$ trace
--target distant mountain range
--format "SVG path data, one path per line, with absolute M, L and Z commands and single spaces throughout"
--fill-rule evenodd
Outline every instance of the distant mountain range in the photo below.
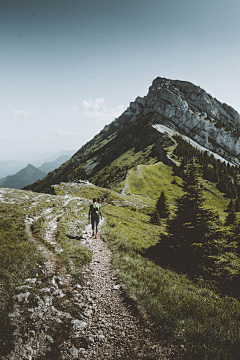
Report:
M 57 168 L 70 159 L 71 155 L 63 155 L 59 157 L 55 160 L 55 161 L 43 163 L 39 168 L 34 167 L 33 165 L 29 164 L 25 167 L 13 175 L 9 175 L 5 177 L 0 179 L 0 186 L 2 187 L 20 189 L 39 180 L 43 178 L 51 171 L 52 171 Z
M 54 162 L 55 160 L 63 155 L 67 155 L 70 157 L 69 158 L 76 152 L 63 149 L 55 153 L 50 152 L 40 153 L 35 156 L 30 154 L 27 158 L 26 155 L 20 160 L 13 159 L 9 160 L 0 160 L 0 179 L 4 178 L 9 175 L 13 175 L 30 164 L 37 168 L 41 167 L 43 163 L 50 162 Z M 49 170 L 52 171 L 53 169 Z
M 47 173 L 40 170 L 36 168 L 30 164 L 28 164 L 28 166 L 21 170 L 17 173 L 14 175 L 10 175 L 5 178 L 1 179 L 0 180 L 0 186 L 3 187 L 11 188 L 20 189 L 29 184 L 31 184 L 31 182 L 35 182 L 41 179 L 47 175 Z
M 161 161 L 171 166 L 175 165 L 174 160 L 169 157 L 166 148 L 173 146 L 174 142 L 171 135 L 178 134 L 183 137 L 194 146 L 222 161 L 229 162 L 235 165 L 240 165 L 240 114 L 230 106 L 217 100 L 200 87 L 188 82 L 157 77 L 153 82 L 146 97 L 137 97 L 123 114 L 108 125 L 99 133 L 72 156 L 71 160 L 61 166 L 36 183 L 31 185 L 26 188 L 34 191 L 51 192 L 51 185 L 68 181 L 87 180 L 99 186 L 114 188 L 123 182 L 131 168 L 141 164 L 151 164 Z
M 71 156 L 69 155 L 63 155 L 59 157 L 54 161 L 48 162 L 46 162 L 39 167 L 38 169 L 47 173 L 50 173 L 48 172 L 52 171 L 57 168 L 70 159 Z

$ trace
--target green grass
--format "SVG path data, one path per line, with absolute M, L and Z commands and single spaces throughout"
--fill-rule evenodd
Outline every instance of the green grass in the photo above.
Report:
M 0 320 L 0 354 L 7 354 L 13 347 L 12 338 L 13 327 L 10 322 L 7 314 L 12 311 L 15 287 L 25 279 L 33 274 L 40 256 L 34 243 L 30 242 L 27 235 L 24 220 L 24 211 L 19 205 L 2 203 L 0 205 Z
M 150 207 L 155 206 L 156 201 L 160 195 L 161 191 L 164 191 L 167 197 L 169 206 L 173 211 L 176 198 L 182 195 L 182 188 L 181 190 L 182 179 L 174 174 L 173 168 L 161 162 L 151 165 L 139 165 L 129 171 L 125 181 L 115 190 L 121 190 L 125 185 L 126 193 L 138 195 L 135 199 L 141 199 L 146 205 L 147 201 Z M 228 205 L 229 201 L 217 188 L 215 184 L 203 179 L 202 183 L 203 187 L 203 193 L 206 200 L 205 204 L 206 208 L 217 210 L 223 222 L 227 216 L 225 211 Z M 175 178 L 176 184 L 174 181 Z
M 230 200 L 228 198 L 224 197 L 224 194 L 217 189 L 216 184 L 212 183 L 209 181 L 203 179 L 202 183 L 203 185 L 204 192 L 203 193 L 206 200 L 205 205 L 208 208 L 210 208 L 217 211 L 222 221 L 225 221 L 226 215 L 225 209 L 226 210 Z
M 34 228 L 37 236 L 42 239 L 49 220 L 58 216 L 58 227 L 55 238 L 64 251 L 59 255 L 50 245 L 49 247 L 60 259 L 62 263 L 78 282 L 81 277 L 81 266 L 91 260 L 91 253 L 75 239 L 81 237 L 87 224 L 88 207 L 94 197 L 102 196 L 108 192 L 108 202 L 102 209 L 106 220 L 101 229 L 101 233 L 113 252 L 113 266 L 118 269 L 118 280 L 121 284 L 126 296 L 135 298 L 156 324 L 156 330 L 160 338 L 173 340 L 178 344 L 182 346 L 186 359 L 208 359 L 237 360 L 239 355 L 240 311 L 239 301 L 229 297 L 221 297 L 201 278 L 197 283 L 189 280 L 186 276 L 162 268 L 143 256 L 145 251 L 158 242 L 160 234 L 165 232 L 164 220 L 160 226 L 152 225 L 150 221 L 150 216 L 154 209 L 156 201 L 162 190 L 165 191 L 172 212 L 174 209 L 175 197 L 182 194 L 180 178 L 176 176 L 177 185 L 173 183 L 174 177 L 172 168 L 160 162 L 155 164 L 137 166 L 128 172 L 126 183 L 121 183 L 113 190 L 90 185 L 71 183 L 62 183 L 54 187 L 55 195 L 35 194 L 31 192 L 21 192 L 11 191 L 4 197 L 9 201 L 15 198 L 18 206 L 13 204 L 11 210 L 9 204 L 4 205 L 4 210 L 7 214 L 3 229 L 2 240 L 6 231 L 11 228 L 12 239 L 22 245 L 15 252 L 17 257 L 23 259 L 23 270 L 20 278 L 16 280 L 18 267 L 8 267 L 6 264 L 15 264 L 14 252 L 10 254 L 8 245 L 8 261 L 0 270 L 7 272 L 12 280 L 12 290 L 16 282 L 20 282 L 30 274 L 39 256 L 36 250 L 32 252 L 33 246 L 28 240 L 24 240 L 26 235 L 23 225 L 25 212 L 31 216 L 39 216 Z M 206 202 L 206 207 L 215 208 L 224 221 L 226 215 L 225 210 L 229 201 L 216 188 L 212 183 L 204 180 L 203 185 Z M 10 311 L 11 305 L 11 298 L 8 294 L 7 281 L 5 287 L 3 311 Z M 116 190 L 120 190 L 127 184 L 127 192 L 133 195 L 122 195 Z M 44 212 L 47 207 L 52 207 L 52 213 L 46 215 Z M 5 259 L 4 247 L 1 242 L 1 257 Z M 11 330 L 9 326 L 8 338 L 11 339 Z M 117 159 L 120 166 L 123 159 Z M 27 258 L 30 251 L 33 258 Z
M 10 321 L 8 315 L 13 309 L 15 295 L 17 286 L 22 284 L 26 278 L 35 276 L 39 264 L 43 266 L 45 258 L 39 254 L 37 247 L 34 242 L 30 241 L 28 234 L 26 230 L 25 219 L 26 215 L 30 217 L 36 217 L 39 219 L 33 221 L 33 227 L 35 235 L 49 250 L 59 257 L 61 262 L 72 276 L 73 281 L 81 279 L 81 268 L 83 264 L 88 263 L 91 259 L 91 255 L 90 251 L 81 245 L 74 237 L 80 238 L 84 231 L 87 223 L 87 212 L 90 201 L 91 200 L 65 197 L 42 194 L 38 194 L 26 191 L 4 189 L 0 205 L 0 357 L 10 352 L 13 348 L 13 334 L 14 328 Z M 56 251 L 54 245 L 48 243 L 44 238 L 45 232 L 48 227 L 48 222 L 56 217 L 59 217 L 57 233 L 54 240 L 59 242 L 64 251 L 61 254 Z M 30 303 L 34 297 L 34 293 L 39 291 L 33 287 L 29 299 Z M 26 323 L 24 329 L 19 329 L 25 333 L 30 324 Z M 42 284 L 45 284 L 48 280 L 41 277 Z M 52 212 L 45 212 L 50 208 Z
M 67 195 L 75 197 L 79 197 L 83 199 L 84 200 L 88 199 L 90 202 L 95 197 L 103 196 L 107 189 L 101 188 L 91 184 L 91 185 L 72 183 L 62 183 L 54 186 L 54 191 L 56 195 L 63 195 L 61 196 Z
M 197 283 L 190 280 L 187 276 L 178 274 L 173 271 L 164 269 L 142 256 L 145 250 L 156 243 L 159 239 L 159 235 L 164 232 L 164 221 L 160 227 L 149 224 L 150 217 L 143 210 L 145 205 L 148 210 L 152 207 L 161 191 L 164 190 L 170 204 L 174 204 L 176 195 L 181 195 L 182 191 L 178 184 L 181 184 L 181 179 L 176 176 L 177 185 L 172 183 L 174 179 L 172 169 L 162 163 L 151 165 L 141 165 L 129 171 L 127 179 L 128 185 L 128 192 L 136 194 L 129 196 L 120 196 L 114 205 L 108 204 L 103 209 L 106 220 L 101 230 L 101 234 L 108 243 L 113 253 L 113 266 L 118 269 L 118 279 L 127 297 L 135 298 L 156 324 L 156 330 L 160 337 L 172 339 L 183 348 L 183 357 L 190 359 L 238 359 L 240 348 L 240 304 L 238 300 L 230 297 L 222 297 L 214 291 L 213 286 L 201 278 Z M 223 221 L 226 216 L 225 210 L 229 201 L 217 190 L 215 185 L 204 180 L 203 184 L 206 207 L 213 208 L 218 211 Z M 136 204 L 131 207 L 124 205 L 124 200 Z M 136 206 L 141 199 L 142 207 Z
M 153 199 L 157 199 L 160 195 L 161 191 L 164 190 L 169 200 L 169 202 L 173 202 L 175 197 L 181 195 L 182 191 L 179 185 L 183 184 L 182 183 L 182 179 L 177 176 L 175 178 L 178 184 L 173 184 L 174 178 L 173 168 L 161 162 L 158 163 L 153 165 L 139 165 L 129 171 L 126 181 L 126 192 L 129 193 L 141 195 Z
M 221 297 L 208 287 L 205 282 L 200 281 L 196 284 L 183 275 L 162 268 L 151 261 L 141 256 L 141 252 L 156 242 L 161 228 L 147 223 L 147 216 L 127 209 L 106 205 L 104 212 L 107 218 L 101 230 L 101 234 L 108 243 L 113 253 L 113 266 L 118 269 L 118 280 L 121 284 L 126 296 L 136 299 L 156 324 L 156 330 L 161 338 L 173 340 L 184 348 L 184 356 L 188 359 L 220 359 L 224 360 L 231 359 L 238 359 L 240 348 L 240 304 L 238 300 L 228 297 Z
M 163 227 L 157 226 L 150 224 L 150 216 L 147 215 L 135 209 L 137 211 L 130 210 L 127 208 L 120 206 L 115 206 L 108 204 L 103 208 L 104 215 L 106 219 L 103 229 L 107 228 L 111 229 L 112 238 L 117 239 L 114 243 L 114 250 L 123 250 L 130 253 L 134 251 L 141 252 L 153 245 L 155 245 L 158 240 L 160 234 L 164 229 Z
M 123 181 L 127 174 L 129 169 L 140 164 L 151 164 L 157 162 L 157 157 L 153 157 L 152 154 L 153 145 L 150 145 L 138 152 L 134 147 L 130 149 L 110 163 L 111 164 L 107 163 L 105 167 L 92 176 L 90 178 L 90 182 L 91 181 L 99 186 L 107 186 L 118 191 L 122 189 L 123 185 Z
M 55 239 L 61 246 L 63 250 L 58 256 L 62 263 L 71 275 L 76 279 L 81 279 L 81 267 L 85 264 L 91 262 L 91 252 L 86 248 L 80 244 L 77 240 L 69 238 L 67 235 L 68 233 L 68 224 L 74 221 L 74 217 L 77 215 L 74 212 L 67 215 L 67 217 L 63 216 L 59 219 L 57 233 L 56 231 Z M 84 225 L 88 224 L 85 220 Z

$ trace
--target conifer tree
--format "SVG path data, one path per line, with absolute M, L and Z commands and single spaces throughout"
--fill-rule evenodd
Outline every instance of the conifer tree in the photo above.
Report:
M 235 207 L 235 205 L 232 199 L 231 199 L 229 204 L 228 207 L 227 212 L 228 210 L 228 214 L 226 218 L 225 225 L 228 226 L 234 224 L 235 224 L 236 220 Z
M 212 235 L 216 227 L 218 216 L 211 211 L 204 208 L 204 202 L 203 191 L 200 186 L 201 182 L 201 174 L 200 167 L 195 158 L 192 158 L 185 167 L 184 174 L 183 188 L 184 194 L 177 201 L 177 210 L 174 217 L 168 221 L 167 227 L 168 237 L 164 239 L 164 247 L 169 249 L 168 255 L 171 254 L 172 259 L 169 260 L 175 262 L 174 266 L 178 265 L 181 268 L 190 271 L 196 272 L 199 264 L 203 261 L 205 253 L 208 253 L 210 247 L 213 246 Z
M 165 195 L 164 191 L 162 191 L 160 196 L 156 204 L 155 210 L 151 217 L 151 223 L 156 225 L 160 225 L 161 223 L 161 218 L 168 218 L 169 216 L 169 208 L 167 202 L 167 198 Z
M 158 211 L 157 212 L 156 208 L 151 216 L 151 220 L 150 220 L 152 224 L 157 225 L 161 225 L 161 220 L 159 216 Z
M 235 201 L 235 211 L 238 212 L 240 211 L 240 204 L 238 196 Z
M 160 196 L 158 200 L 156 205 L 156 209 L 158 213 L 160 218 L 168 218 L 169 214 L 169 208 L 167 202 L 167 198 L 164 192 L 165 191 L 162 191 Z

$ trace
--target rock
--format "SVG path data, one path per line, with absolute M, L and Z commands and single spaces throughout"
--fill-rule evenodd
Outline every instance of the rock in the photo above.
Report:
M 79 327 L 84 328 L 88 325 L 85 321 L 76 319 L 73 319 L 71 322 L 72 324 Z
M 54 342 L 53 338 L 49 335 L 47 333 L 46 337 L 49 342 L 54 343 Z
M 35 284 L 35 283 L 37 279 L 35 278 L 29 278 L 24 281 L 25 282 L 31 284 Z
M 111 288 L 114 290 L 116 290 L 120 289 L 121 285 L 115 285 Z
M 16 311 L 16 312 L 11 313 L 8 315 L 10 318 L 19 317 L 20 316 L 20 312 Z
M 79 355 L 78 351 L 74 346 L 69 350 L 71 354 L 73 359 L 78 359 L 78 355 Z
M 31 286 L 29 285 L 24 285 L 16 287 L 16 290 L 31 289 Z
M 40 291 L 45 292 L 51 292 L 51 289 L 49 288 L 43 288 L 41 289 L 40 290 Z
M 21 293 L 16 295 L 15 298 L 19 301 L 17 302 L 22 302 L 24 300 L 26 302 L 28 302 L 28 297 L 32 294 L 29 292 L 25 292 L 27 293 Z

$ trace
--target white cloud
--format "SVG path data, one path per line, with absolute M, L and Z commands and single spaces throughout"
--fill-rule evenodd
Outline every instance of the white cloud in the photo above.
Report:
M 57 132 L 52 134 L 52 136 L 64 136 L 75 135 L 75 133 L 73 132 L 67 132 L 60 130 L 58 131 Z
M 97 98 L 96 100 L 92 100 L 92 99 L 83 101 L 83 105 L 85 110 L 84 115 L 89 119 L 92 121 L 105 122 L 114 120 L 117 117 L 123 112 L 123 107 L 124 106 L 120 105 L 115 108 L 107 108 L 104 103 L 106 99 L 102 98 Z
M 105 101 L 105 99 L 103 98 L 98 98 L 95 100 L 91 100 L 93 99 L 87 100 L 89 101 L 85 100 L 83 101 L 83 105 L 85 109 L 99 110 L 101 107 L 101 106 Z
M 25 110 L 21 110 L 17 109 L 11 114 L 16 118 L 17 118 L 21 116 L 27 116 L 31 114 L 31 112 Z

